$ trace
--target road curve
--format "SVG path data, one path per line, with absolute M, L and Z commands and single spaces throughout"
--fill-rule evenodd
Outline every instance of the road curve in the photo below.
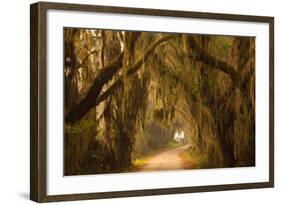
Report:
M 148 158 L 147 164 L 139 171 L 148 171 L 167 170 L 173 170 L 184 169 L 182 161 L 179 155 L 191 145 L 184 145 L 182 146 L 165 151 L 154 156 L 149 159 Z

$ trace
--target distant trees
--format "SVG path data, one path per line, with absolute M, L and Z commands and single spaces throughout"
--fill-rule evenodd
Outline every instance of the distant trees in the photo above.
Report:
M 134 157 L 140 146 L 149 146 L 148 142 L 155 132 L 155 139 L 159 139 L 160 146 L 172 137 L 176 127 L 180 126 L 191 137 L 190 141 L 197 150 L 209 159 L 208 166 L 212 167 L 231 166 L 244 166 L 255 165 L 255 69 L 254 59 L 255 43 L 253 38 L 247 37 L 232 37 L 141 32 L 130 32 L 103 30 L 71 29 L 64 29 L 65 67 L 65 138 L 66 162 L 65 171 L 69 174 L 76 174 L 120 171 L 130 169 Z M 148 134 L 153 127 L 158 131 Z M 85 129 L 85 122 L 90 126 Z

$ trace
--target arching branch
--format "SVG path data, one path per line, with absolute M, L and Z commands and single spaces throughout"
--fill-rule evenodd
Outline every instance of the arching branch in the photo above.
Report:
M 104 85 L 110 81 L 115 73 L 122 67 L 123 55 L 123 51 L 114 62 L 114 63 L 108 66 L 104 69 L 101 72 L 94 81 L 86 97 L 66 116 L 65 121 L 67 123 L 74 123 L 79 120 L 93 107 L 97 105 L 97 102 L 101 102 L 98 98 L 99 95 Z M 130 75 L 136 72 L 141 66 L 143 62 L 147 60 L 148 56 L 155 50 L 157 46 L 166 41 L 175 37 L 172 35 L 168 35 L 163 37 L 162 37 L 154 42 L 144 53 L 144 55 L 132 66 L 128 69 L 127 74 L 128 75 Z M 112 86 L 118 86 L 115 84 L 121 83 L 121 78 L 116 79 L 118 80 L 108 89 L 113 89 Z M 105 94 L 103 98 L 102 96 L 99 98 L 106 99 Z
M 113 83 L 115 84 L 112 85 L 104 92 L 97 98 L 95 106 L 99 105 L 99 104 L 105 100 L 114 93 L 117 88 L 123 84 L 123 80 L 121 78 L 117 78 L 119 79 Z
M 81 63 L 79 63 L 77 62 L 75 66 L 71 69 L 71 71 L 67 77 L 68 79 L 72 79 L 75 75 L 80 67 L 83 67 L 86 62 L 90 56 L 98 52 L 96 51 L 92 51 L 90 52 L 82 59 Z
M 156 46 L 160 44 L 162 42 L 170 39 L 173 36 L 168 36 L 165 38 L 159 39 L 159 41 L 157 41 L 153 44 L 152 45 L 148 50 L 143 57 L 138 60 L 137 63 L 136 63 L 128 70 L 127 75 L 129 75 L 129 76 L 137 72 L 141 66 L 143 61 L 145 61 L 149 55 L 156 47 Z M 109 96 L 113 94 L 116 89 L 123 83 L 123 78 L 119 77 L 107 90 L 98 97 L 96 101 L 96 105 L 97 105 L 108 98 Z M 161 39 L 161 42 L 160 41 Z
M 199 45 L 197 43 L 195 39 L 191 34 L 188 38 L 188 43 L 194 54 L 191 55 L 191 57 L 195 60 L 203 63 L 215 69 L 217 69 L 229 75 L 235 85 L 239 85 L 241 80 L 240 75 L 235 69 L 232 65 L 218 58 L 213 56 L 210 54 Z
M 122 66 L 123 52 L 115 59 L 115 61 L 114 62 L 103 69 L 102 69 L 98 75 L 95 79 L 86 97 L 75 107 L 73 111 L 72 111 L 66 116 L 65 121 L 67 123 L 73 123 L 80 119 L 88 112 L 91 107 L 95 105 L 96 98 L 97 98 L 101 91 L 103 86 L 112 79 L 113 75 L 119 70 L 120 70 Z

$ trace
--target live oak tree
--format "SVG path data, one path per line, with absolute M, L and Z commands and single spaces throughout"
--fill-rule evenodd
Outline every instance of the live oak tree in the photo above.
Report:
M 79 174 L 122 171 L 130 169 L 135 156 L 143 152 L 145 148 L 149 149 L 158 146 L 167 142 L 177 128 L 181 128 L 190 133 L 190 142 L 195 150 L 206 158 L 205 163 L 206 167 L 250 166 L 255 164 L 255 44 L 254 38 L 246 37 L 216 36 L 185 34 L 173 34 L 141 32 L 77 29 L 65 29 L 64 33 L 65 67 L 65 124 L 66 130 L 65 137 L 66 163 L 65 170 L 66 174 Z

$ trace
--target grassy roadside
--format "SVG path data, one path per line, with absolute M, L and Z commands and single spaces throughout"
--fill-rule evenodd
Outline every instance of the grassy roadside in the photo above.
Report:
M 181 160 L 182 158 L 184 168 L 187 169 L 199 169 L 206 168 L 207 164 L 207 157 L 203 155 L 197 151 L 191 148 L 188 149 L 180 154 Z
M 147 165 L 147 163 L 151 158 L 160 153 L 168 150 L 174 148 L 182 146 L 182 144 L 177 143 L 173 142 L 169 142 L 168 144 L 156 150 L 153 150 L 149 152 L 145 155 L 139 158 L 137 158 L 134 160 L 132 169 L 129 171 L 138 171 L 143 168 L 143 167 Z

